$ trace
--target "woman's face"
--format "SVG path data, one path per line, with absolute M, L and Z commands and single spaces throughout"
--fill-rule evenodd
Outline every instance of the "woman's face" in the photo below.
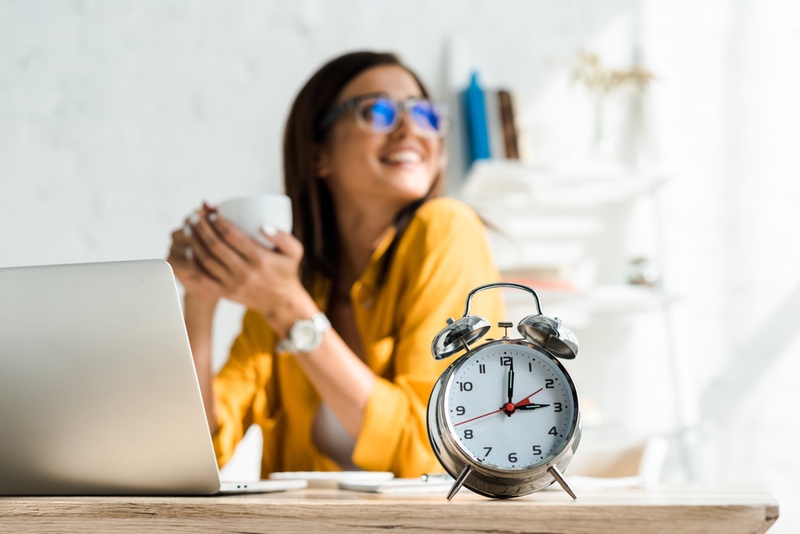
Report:
M 404 111 L 396 130 L 388 133 L 376 133 L 359 126 L 352 110 L 347 110 L 332 125 L 318 163 L 318 176 L 326 181 L 339 207 L 349 203 L 370 203 L 374 206 L 397 211 L 409 203 L 425 196 L 443 165 L 442 142 L 439 138 L 426 136 L 415 127 Z M 357 96 L 376 93 L 382 93 L 400 101 L 413 97 L 422 97 L 422 91 L 411 74 L 400 66 L 381 66 L 366 70 L 345 86 L 337 100 L 337 104 Z

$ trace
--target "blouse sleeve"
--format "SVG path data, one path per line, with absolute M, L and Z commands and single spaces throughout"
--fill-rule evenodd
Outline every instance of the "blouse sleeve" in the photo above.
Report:
M 397 249 L 387 284 L 397 284 L 393 378 L 378 378 L 368 402 L 362 427 L 353 456 L 355 464 L 367 470 L 392 471 L 400 477 L 414 477 L 430 471 L 442 471 L 428 441 L 426 422 L 427 401 L 435 381 L 453 360 L 435 361 L 430 353 L 433 337 L 446 325 L 446 318 L 461 318 L 467 294 L 477 286 L 499 281 L 499 274 L 493 262 L 483 224 L 471 209 L 455 200 L 437 199 L 424 205 L 409 225 Z M 494 322 L 503 320 L 504 308 L 501 292 L 489 291 L 476 295 L 471 311 Z
M 268 404 L 277 402 L 277 395 L 271 393 L 269 385 L 273 383 L 271 370 L 273 357 L 274 335 L 271 330 L 265 326 L 263 318 L 255 312 L 247 310 L 243 322 L 243 328 L 232 346 L 228 360 L 214 380 L 214 390 L 218 428 L 213 438 L 218 465 L 223 466 L 233 455 L 237 445 L 253 421 L 254 411 L 269 413 L 274 413 L 274 405 L 271 409 Z

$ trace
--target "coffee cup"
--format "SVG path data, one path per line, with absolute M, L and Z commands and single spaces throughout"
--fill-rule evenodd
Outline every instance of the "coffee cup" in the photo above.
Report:
M 273 244 L 264 236 L 261 229 L 265 227 L 270 227 L 289 233 L 292 228 L 292 208 L 290 198 L 283 194 L 261 194 L 250 196 L 233 198 L 220 202 L 217 206 L 217 213 L 230 221 L 240 229 L 262 244 L 270 248 L 274 248 Z

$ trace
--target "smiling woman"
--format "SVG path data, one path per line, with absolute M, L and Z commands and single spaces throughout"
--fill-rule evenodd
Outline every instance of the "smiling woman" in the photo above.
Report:
M 418 77 L 393 54 L 356 52 L 333 59 L 312 76 L 297 96 L 287 122 L 284 140 L 284 184 L 293 206 L 293 234 L 270 230 L 264 234 L 276 247 L 267 248 L 239 231 L 212 206 L 204 206 L 188 221 L 190 231 L 175 230 L 169 260 L 185 289 L 185 317 L 220 466 L 227 461 L 250 424 L 260 425 L 264 439 L 261 472 L 357 469 L 395 472 L 398 476 L 416 476 L 439 468 L 426 437 L 425 412 L 430 390 L 446 365 L 431 358 L 430 344 L 445 318 L 460 314 L 464 296 L 474 287 L 499 280 L 480 221 L 470 209 L 455 200 L 439 198 L 445 162 L 443 146 L 447 122 L 445 109 L 433 101 Z M 214 379 L 211 370 L 211 328 L 214 311 L 221 297 L 247 305 L 243 327 L 220 374 Z M 485 301 L 483 315 L 495 321 L 503 319 L 504 309 L 500 295 Z

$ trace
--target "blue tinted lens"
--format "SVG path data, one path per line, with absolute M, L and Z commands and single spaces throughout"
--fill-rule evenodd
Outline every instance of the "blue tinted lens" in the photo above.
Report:
M 413 103 L 410 111 L 412 119 L 417 126 L 426 131 L 439 132 L 442 127 L 442 118 L 439 112 L 431 102 L 424 100 Z
M 389 99 L 379 98 L 366 107 L 363 114 L 364 119 L 371 127 L 374 131 L 379 132 L 387 131 L 394 126 L 397 114 L 397 109 L 395 103 Z

